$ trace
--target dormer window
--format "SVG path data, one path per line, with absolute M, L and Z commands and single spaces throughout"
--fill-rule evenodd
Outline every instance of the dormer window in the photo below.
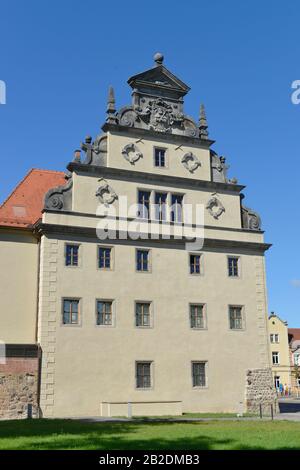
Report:
M 157 167 L 166 167 L 166 149 L 160 148 L 154 148 L 154 166 Z

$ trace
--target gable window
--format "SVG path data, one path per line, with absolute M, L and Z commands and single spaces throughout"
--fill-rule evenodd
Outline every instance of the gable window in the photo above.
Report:
M 200 361 L 202 362 L 192 362 L 192 379 L 193 387 L 205 387 L 207 382 L 206 377 L 206 362 Z
M 136 312 L 135 310 L 136 326 L 139 327 L 149 327 L 151 326 L 150 321 L 151 321 L 150 316 L 150 302 L 137 302 L 135 305 Z
M 97 301 L 97 325 L 104 326 L 112 326 L 113 322 L 112 313 L 112 301 Z
M 200 259 L 201 255 L 191 254 L 190 255 L 190 274 L 200 274 Z
M 181 223 L 183 220 L 183 195 L 173 194 L 171 196 L 171 221 Z
M 243 329 L 243 316 L 242 307 L 240 306 L 229 306 L 229 317 L 230 329 L 235 330 L 239 330 Z
M 98 265 L 99 269 L 111 269 L 112 267 L 112 248 L 108 247 L 98 247 Z
M 156 220 L 163 221 L 167 220 L 166 219 L 166 211 L 167 197 L 167 193 L 155 193 L 155 216 Z
M 231 277 L 239 277 L 239 259 L 240 258 L 231 256 L 227 258 L 228 260 L 228 276 Z
M 270 342 L 273 343 L 279 343 L 279 335 L 277 334 L 270 334 Z
M 160 148 L 154 148 L 154 163 L 155 167 L 165 167 L 166 165 L 166 149 Z
M 150 219 L 150 200 L 151 192 L 149 191 L 145 191 L 139 190 L 138 193 L 138 203 L 139 207 L 138 216 L 141 218 L 146 219 Z
M 143 389 L 151 388 L 152 384 L 151 375 L 151 362 L 136 362 L 136 388 Z
M 274 365 L 278 365 L 280 363 L 279 358 L 279 352 L 274 352 L 273 350 L 272 355 L 272 364 Z
M 205 328 L 205 324 L 204 305 L 202 304 L 191 304 L 190 307 L 190 325 L 192 329 L 203 329 Z
M 148 272 L 150 269 L 149 256 L 149 250 L 142 250 L 138 249 L 137 251 L 136 249 L 136 267 L 137 271 L 142 272 Z
M 67 244 L 65 248 L 65 262 L 66 266 L 78 266 L 78 261 L 79 245 L 69 244 Z
M 79 324 L 79 300 L 77 299 L 64 299 L 63 302 L 63 324 L 67 325 L 68 324 Z

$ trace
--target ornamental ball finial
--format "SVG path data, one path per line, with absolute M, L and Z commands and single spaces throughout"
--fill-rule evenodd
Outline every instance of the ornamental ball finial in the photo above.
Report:
M 158 64 L 156 65 L 161 65 L 163 63 L 164 57 L 162 53 L 158 52 L 154 55 L 154 61 Z

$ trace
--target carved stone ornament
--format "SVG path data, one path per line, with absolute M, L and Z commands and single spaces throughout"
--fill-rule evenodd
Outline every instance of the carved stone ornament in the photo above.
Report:
M 127 144 L 122 150 L 122 154 L 126 160 L 130 163 L 134 165 L 136 161 L 137 161 L 144 156 L 143 155 L 139 150 L 137 146 L 133 143 L 129 143 L 131 144 Z
M 181 161 L 183 165 L 188 171 L 192 173 L 200 166 L 201 166 L 201 162 L 199 161 L 198 157 L 191 152 L 187 152 L 182 158 Z
M 212 197 L 211 197 L 206 206 L 206 208 L 210 214 L 210 215 L 216 219 L 217 219 L 221 216 L 224 211 L 225 213 L 225 209 L 223 205 L 219 199 L 215 196 L 214 196 Z
M 259 214 L 251 209 L 242 205 L 242 224 L 243 228 L 251 230 L 261 230 L 261 220 Z
M 102 183 L 99 187 L 96 192 L 96 196 L 99 198 L 100 202 L 106 205 L 112 204 L 114 201 L 118 199 L 118 196 L 111 186 L 108 184 L 106 180 L 102 178 L 98 181 Z
M 56 211 L 64 209 L 64 210 L 68 210 L 71 208 L 72 190 L 73 181 L 70 175 L 66 175 L 67 183 L 64 185 L 52 188 L 46 193 L 44 200 L 44 208 L 47 210 L 51 210 Z

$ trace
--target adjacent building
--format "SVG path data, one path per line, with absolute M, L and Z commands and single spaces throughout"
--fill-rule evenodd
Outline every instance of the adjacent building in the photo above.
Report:
M 243 186 L 234 178 L 228 178 L 225 158 L 213 150 L 203 105 L 197 122 L 184 112 L 184 98 L 190 88 L 164 66 L 162 54 L 155 54 L 155 66 L 127 80 L 132 92 L 132 104 L 116 109 L 113 88 L 109 90 L 106 122 L 97 138 L 87 137 L 68 165 L 64 182 L 62 173 L 52 174 L 55 180 L 45 196 L 43 209 L 38 221 L 31 221 L 21 232 L 1 227 L 2 238 L 0 244 L 2 278 L 6 280 L 1 286 L 1 334 L 9 349 L 23 343 L 39 349 L 37 403 L 41 414 L 46 417 L 125 415 L 130 410 L 135 415 L 178 414 L 185 412 L 232 412 L 256 409 L 259 403 L 271 403 L 275 400 L 270 364 L 264 253 L 271 246 L 265 243 L 258 214 L 243 204 Z

